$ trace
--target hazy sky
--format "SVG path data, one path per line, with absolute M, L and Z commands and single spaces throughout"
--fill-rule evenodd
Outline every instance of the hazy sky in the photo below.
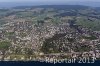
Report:
M 30 1 L 37 2 L 55 2 L 53 1 L 57 2 L 61 2 L 60 1 L 62 2 L 73 1 L 91 1 L 98 2 L 99 1 L 100 3 L 100 0 L 0 0 L 0 2 L 19 2 L 23 1 L 21 2 L 25 1 L 29 1 L 30 3 Z

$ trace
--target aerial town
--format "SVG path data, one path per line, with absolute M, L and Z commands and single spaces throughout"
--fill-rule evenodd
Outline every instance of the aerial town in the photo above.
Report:
M 68 5 L 67 4 L 65 8 L 57 8 L 60 6 L 56 6 L 54 9 L 52 5 L 47 7 L 43 6 L 39 6 L 26 8 L 20 7 L 16 7 L 12 9 L 0 9 L 0 50 L 0 61 L 41 61 L 41 60 L 45 61 L 46 58 L 54 58 L 61 59 L 70 58 L 74 58 L 79 59 L 80 57 L 83 58 L 83 57 L 90 58 L 100 59 L 100 19 L 100 11 L 95 10 L 97 9 L 92 9 L 88 7 L 84 6 L 79 6 L 81 7 L 76 6 L 77 9 L 71 7 L 71 4 L 70 7 L 72 8 L 67 8 Z M 89 15 L 87 14 L 88 12 L 89 14 Z M 99 16 L 98 14 L 99 12 Z M 91 25 L 90 23 L 91 21 Z M 95 25 L 94 23 L 95 21 Z

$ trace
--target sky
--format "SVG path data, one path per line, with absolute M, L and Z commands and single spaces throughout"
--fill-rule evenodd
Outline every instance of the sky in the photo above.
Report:
M 25 1 L 31 2 L 29 1 L 36 2 L 61 2 L 74 1 L 89 1 L 96 2 L 100 2 L 100 0 L 0 0 L 0 2 L 25 2 L 23 1 L 27 2 Z
M 100 0 L 0 0 L 0 8 L 3 7 L 9 7 L 22 6 L 27 6 L 40 5 L 83 5 L 96 7 L 100 7 Z

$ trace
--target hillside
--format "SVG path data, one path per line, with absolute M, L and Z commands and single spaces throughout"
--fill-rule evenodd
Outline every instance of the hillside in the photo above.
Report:
M 3 61 L 7 60 L 14 61 L 38 61 L 42 59 L 44 62 L 47 57 L 51 59 L 54 58 L 60 59 L 71 58 L 69 59 L 74 58 L 79 59 L 80 57 L 82 58 L 86 57 L 87 58 L 95 58 L 100 59 L 100 12 L 99 7 L 94 7 L 78 5 L 43 5 L 39 6 L 20 6 L 8 9 L 0 9 L 0 26 L 1 24 L 0 31 L 0 56 L 1 54 L 0 60 Z

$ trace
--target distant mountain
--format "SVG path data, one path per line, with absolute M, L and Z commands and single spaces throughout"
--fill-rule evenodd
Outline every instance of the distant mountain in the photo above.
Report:
M 0 2 L 0 8 L 9 8 L 19 6 L 30 6 L 43 5 L 82 5 L 96 7 L 100 7 L 100 2 L 88 2 L 90 1 L 85 2 L 73 1 L 70 1 L 66 2 L 49 2 L 51 3 L 47 2 Z
M 48 8 L 61 9 L 76 9 L 74 10 L 79 9 L 85 9 L 90 8 L 88 6 L 76 5 L 41 5 L 39 6 L 18 6 L 13 8 L 15 9 L 19 9 L 32 8 Z
M 65 4 L 74 5 L 82 5 L 95 7 L 100 7 L 100 2 L 93 2 L 86 0 L 88 1 L 80 1 L 82 2 L 78 1 L 75 1 L 71 2 L 71 1 Z

